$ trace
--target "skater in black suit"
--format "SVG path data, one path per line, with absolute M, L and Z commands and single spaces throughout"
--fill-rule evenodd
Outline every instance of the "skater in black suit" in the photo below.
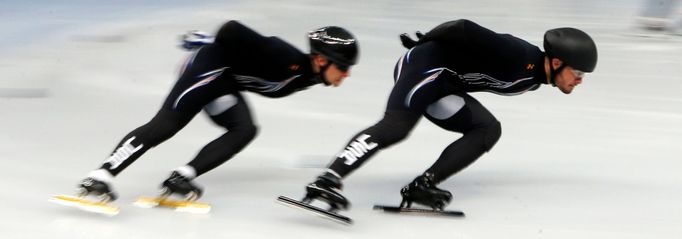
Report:
M 324 173 L 306 187 L 307 194 L 303 202 L 318 199 L 328 202 L 333 209 L 347 209 L 350 203 L 341 193 L 341 181 L 379 151 L 393 145 L 406 138 L 417 123 L 423 117 L 445 130 L 461 133 L 461 137 L 446 147 L 434 164 L 400 191 L 404 201 L 400 205 L 409 207 L 413 201 L 441 211 L 449 202 L 452 194 L 448 191 L 435 186 L 469 165 L 494 146 L 501 135 L 501 124 L 484 106 L 468 93 L 483 91 L 504 95 L 515 95 L 538 89 L 541 85 L 550 84 L 566 94 L 570 94 L 582 81 L 585 74 L 594 70 L 597 62 L 597 51 L 594 41 L 583 31 L 573 28 L 559 28 L 546 31 L 544 38 L 544 52 L 537 47 L 512 35 L 496 33 L 469 20 L 457 20 L 441 24 L 415 41 L 405 35 L 401 35 L 402 44 L 409 49 L 398 61 L 394 70 L 394 86 L 389 96 L 384 116 L 378 123 L 357 133 L 343 148 Z
M 279 38 L 263 36 L 237 21 L 229 21 L 220 28 L 215 38 L 195 33 L 185 39 L 184 47 L 196 49 L 160 109 L 150 121 L 127 134 L 114 149 L 99 169 L 92 171 L 79 185 L 82 195 L 104 195 L 107 202 L 117 198 L 111 186 L 112 179 L 150 149 L 170 138 L 184 127 L 203 109 L 213 122 L 225 128 L 226 133 L 209 143 L 187 164 L 176 169 L 161 185 L 166 194 L 176 193 L 193 200 L 201 196 L 203 190 L 192 181 L 227 161 L 249 144 L 256 136 L 257 128 L 245 97 L 240 93 L 246 91 L 274 98 L 283 97 L 317 84 L 339 86 L 350 73 L 350 69 L 358 60 L 358 43 L 350 32 L 340 27 L 332 26 L 317 29 L 308 33 L 311 53 L 306 54 Z

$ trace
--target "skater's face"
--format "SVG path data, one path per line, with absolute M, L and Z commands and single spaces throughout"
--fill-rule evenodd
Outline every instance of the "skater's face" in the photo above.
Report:
M 349 66 L 341 65 L 333 62 L 320 55 L 317 55 L 313 58 L 316 65 L 316 71 L 318 72 L 325 66 L 329 65 L 322 73 L 329 84 L 335 87 L 339 86 L 343 81 L 346 77 L 350 76 L 351 67 Z
M 344 79 L 350 75 L 350 67 L 348 66 L 340 66 L 334 63 L 332 63 L 324 73 L 327 80 L 332 86 L 336 87 L 340 85 L 343 81 Z
M 584 75 L 584 73 L 574 69 L 570 66 L 566 66 L 557 77 L 556 81 L 556 85 L 562 92 L 566 94 L 570 94 L 576 86 L 582 83 L 582 79 Z
M 556 87 L 560 89 L 564 94 L 570 94 L 576 86 L 582 83 L 582 80 L 585 74 L 584 72 L 575 69 L 570 66 L 565 66 L 561 72 L 556 75 L 555 83 Z M 554 64 L 561 66 L 561 61 L 557 59 L 552 59 L 558 61 L 558 64 Z

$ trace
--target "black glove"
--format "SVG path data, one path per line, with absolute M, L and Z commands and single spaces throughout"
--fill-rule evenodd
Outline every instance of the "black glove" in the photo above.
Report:
M 417 36 L 417 40 L 413 40 L 412 37 L 411 39 L 407 33 L 400 34 L 400 37 L 399 35 L 402 44 L 405 48 L 410 49 L 415 46 L 416 46 L 419 39 L 425 35 L 419 31 L 418 31 L 414 34 Z

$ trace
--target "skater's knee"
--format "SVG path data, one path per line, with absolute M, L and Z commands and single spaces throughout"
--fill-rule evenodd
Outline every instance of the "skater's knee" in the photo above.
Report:
M 385 115 L 379 122 L 367 130 L 372 136 L 372 132 L 381 142 L 385 147 L 398 142 L 407 137 L 413 128 L 420 116 L 420 115 L 407 112 L 398 112 L 388 111 Z
M 183 126 L 183 125 L 171 121 L 153 120 L 146 124 L 136 129 L 130 133 L 133 136 L 137 137 L 139 141 L 143 142 L 146 146 L 153 147 L 161 143 L 175 135 Z
M 257 126 L 252 124 L 244 128 L 245 136 L 251 140 L 252 140 L 257 136 L 258 132 L 259 131 Z
M 380 142 L 382 146 L 388 146 L 396 143 L 406 138 L 409 134 L 410 128 L 400 125 L 401 123 L 389 122 L 382 120 L 373 126 L 369 128 L 365 131 L 365 134 L 369 135 L 376 139 Z
M 501 136 L 501 124 L 499 121 L 495 120 L 491 123 L 485 128 L 484 143 L 485 150 L 488 151 L 494 146 Z
M 259 130 L 257 126 L 253 124 L 248 124 L 244 125 L 240 125 L 236 127 L 229 129 L 229 131 L 240 135 L 240 138 L 248 142 L 249 141 L 253 140 L 257 135 Z

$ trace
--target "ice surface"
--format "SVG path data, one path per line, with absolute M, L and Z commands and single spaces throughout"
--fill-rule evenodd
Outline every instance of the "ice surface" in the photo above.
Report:
M 3 169 L 0 175 L 0 238 L 11 238 L 483 238 L 678 238 L 682 233 L 682 164 L 679 145 L 682 141 L 682 37 L 660 34 L 644 36 L 631 27 L 641 2 L 632 0 L 514 1 L 450 1 L 362 0 L 340 1 L 117 1 L 105 4 L 100 1 L 0 1 L 0 150 Z M 466 211 L 465 219 L 400 216 L 372 211 L 372 204 L 399 203 L 399 189 L 435 161 L 443 148 L 458 137 L 423 120 L 407 140 L 380 153 L 345 181 L 345 193 L 354 206 L 347 214 L 356 222 L 349 228 L 275 204 L 277 195 L 302 196 L 304 186 L 321 171 L 314 166 L 324 166 L 352 135 L 379 120 L 391 85 L 393 64 L 404 51 L 397 37 L 401 32 L 425 31 L 445 21 L 465 17 L 499 32 L 507 32 L 541 45 L 542 34 L 549 28 L 571 26 L 583 29 L 593 36 L 599 48 L 599 65 L 570 96 L 548 86 L 520 96 L 507 97 L 484 93 L 473 94 L 503 123 L 503 136 L 493 150 L 467 169 L 441 185 L 455 194 L 450 208 Z M 266 35 L 277 35 L 306 51 L 305 31 L 328 24 L 348 27 L 359 39 L 362 59 L 341 88 L 316 87 L 281 100 L 247 94 L 261 130 L 257 140 L 229 162 L 196 180 L 206 188 L 205 200 L 214 206 L 210 215 L 181 214 L 168 210 L 141 209 L 131 205 L 137 196 L 156 194 L 158 186 L 171 170 L 187 162 L 206 143 L 223 132 L 201 115 L 172 139 L 150 151 L 117 178 L 113 187 L 120 193 L 121 214 L 111 218 L 78 211 L 46 202 L 52 195 L 72 192 L 77 182 L 100 163 L 125 133 L 150 119 L 172 85 L 186 53 L 176 48 L 178 35 L 189 30 L 213 31 L 227 19 L 237 19 Z

